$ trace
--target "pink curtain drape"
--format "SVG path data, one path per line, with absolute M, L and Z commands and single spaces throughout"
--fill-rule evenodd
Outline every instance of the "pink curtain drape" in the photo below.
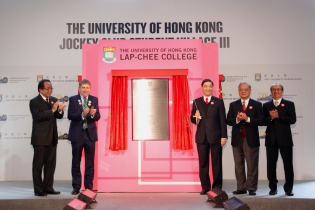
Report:
M 187 78 L 187 76 L 173 76 L 173 137 L 172 148 L 175 149 L 188 150 L 193 149 L 192 143 L 192 139 L 190 125 L 190 115 L 189 92 L 189 88 Z
M 110 145 L 109 149 L 113 151 L 122 150 L 127 150 L 128 125 L 128 114 L 127 110 L 128 100 L 128 83 L 127 85 L 128 77 L 126 76 L 113 76 L 112 81 L 112 86 L 111 109 L 111 115 L 110 138 Z

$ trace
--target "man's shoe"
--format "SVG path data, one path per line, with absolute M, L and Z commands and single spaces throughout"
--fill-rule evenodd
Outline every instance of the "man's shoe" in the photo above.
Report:
M 47 196 L 47 193 L 43 191 L 37 191 L 39 192 L 35 192 L 35 196 Z
M 276 195 L 277 194 L 277 190 L 270 190 L 269 195 Z
M 60 194 L 60 191 L 57 191 L 54 190 L 50 191 L 44 191 L 48 194 Z
M 232 192 L 234 193 L 232 194 L 247 194 L 247 191 L 245 190 L 237 190 Z
M 284 193 L 288 196 L 293 196 L 295 194 L 291 191 L 288 191 Z
M 207 193 L 207 191 L 203 190 L 200 192 L 200 195 L 206 195 Z
M 256 191 L 252 190 L 249 190 L 249 195 L 256 195 Z
M 73 195 L 76 195 L 80 193 L 80 189 L 72 189 L 74 190 L 70 193 Z

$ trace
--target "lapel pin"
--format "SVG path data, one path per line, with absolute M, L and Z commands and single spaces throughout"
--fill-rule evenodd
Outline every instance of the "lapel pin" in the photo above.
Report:
M 81 101 L 80 103 L 79 101 L 79 105 L 82 105 Z
M 281 104 L 282 107 L 286 106 L 284 105 L 286 104 Z
M 51 104 L 54 104 L 53 100 L 52 102 L 51 100 Z
M 81 102 L 81 100 L 78 100 L 78 102 Z
M 249 105 L 249 109 L 252 109 L 254 107 L 250 106 Z
M 215 103 L 212 101 L 211 104 L 212 105 Z

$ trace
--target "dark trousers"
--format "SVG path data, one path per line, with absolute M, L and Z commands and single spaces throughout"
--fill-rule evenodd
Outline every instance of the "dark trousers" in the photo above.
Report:
M 72 148 L 72 185 L 74 189 L 80 189 L 81 187 L 81 170 L 80 170 L 82 151 L 84 147 L 85 157 L 85 166 L 84 185 L 86 189 L 91 189 L 91 191 L 93 187 L 94 171 L 94 166 L 95 146 L 95 142 L 92 142 L 90 138 L 88 133 L 88 129 L 84 129 L 86 130 L 82 130 L 81 137 L 77 142 L 71 142 Z
M 211 150 L 212 169 L 213 177 L 213 181 L 212 188 L 218 187 L 216 188 L 222 189 L 222 148 L 220 144 L 210 144 L 205 140 L 203 144 L 197 143 L 197 147 L 199 159 L 199 175 L 201 183 L 202 189 L 206 191 L 210 191 L 211 190 L 211 186 L 209 172 L 209 153 Z
M 293 188 L 294 179 L 293 164 L 293 151 L 292 147 L 280 147 L 276 142 L 274 145 L 270 147 L 266 147 L 267 157 L 267 175 L 269 182 L 269 188 L 272 190 L 276 190 L 278 181 L 277 178 L 276 171 L 278 158 L 279 150 L 283 161 L 285 174 L 285 178 L 284 191 L 287 192 L 291 192 Z
M 258 180 L 258 169 L 259 151 L 259 147 L 249 147 L 247 143 L 246 137 L 241 137 L 239 145 L 237 147 L 233 147 L 233 153 L 235 165 L 235 173 L 237 181 L 237 190 L 252 190 L 256 191 L 257 190 Z M 247 176 L 246 178 L 245 169 L 245 161 L 246 159 L 247 171 Z
M 34 145 L 33 144 L 34 152 L 32 168 L 32 173 L 34 189 L 35 192 L 44 191 L 53 191 L 54 174 L 56 165 L 56 151 L 57 145 L 46 146 Z M 42 171 L 44 171 L 44 179 L 42 179 Z

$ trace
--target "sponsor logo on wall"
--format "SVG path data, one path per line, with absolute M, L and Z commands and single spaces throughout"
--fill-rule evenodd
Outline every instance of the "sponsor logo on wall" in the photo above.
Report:
M 7 115 L 0 115 L 0 121 L 6 121 L 7 119 Z
M 1 76 L 0 78 L 0 83 L 7 83 L 8 82 L 8 78 L 6 77 L 2 78 Z
M 68 138 L 68 134 L 67 133 L 61 134 L 61 132 L 58 132 L 58 139 L 61 140 L 67 140 Z

